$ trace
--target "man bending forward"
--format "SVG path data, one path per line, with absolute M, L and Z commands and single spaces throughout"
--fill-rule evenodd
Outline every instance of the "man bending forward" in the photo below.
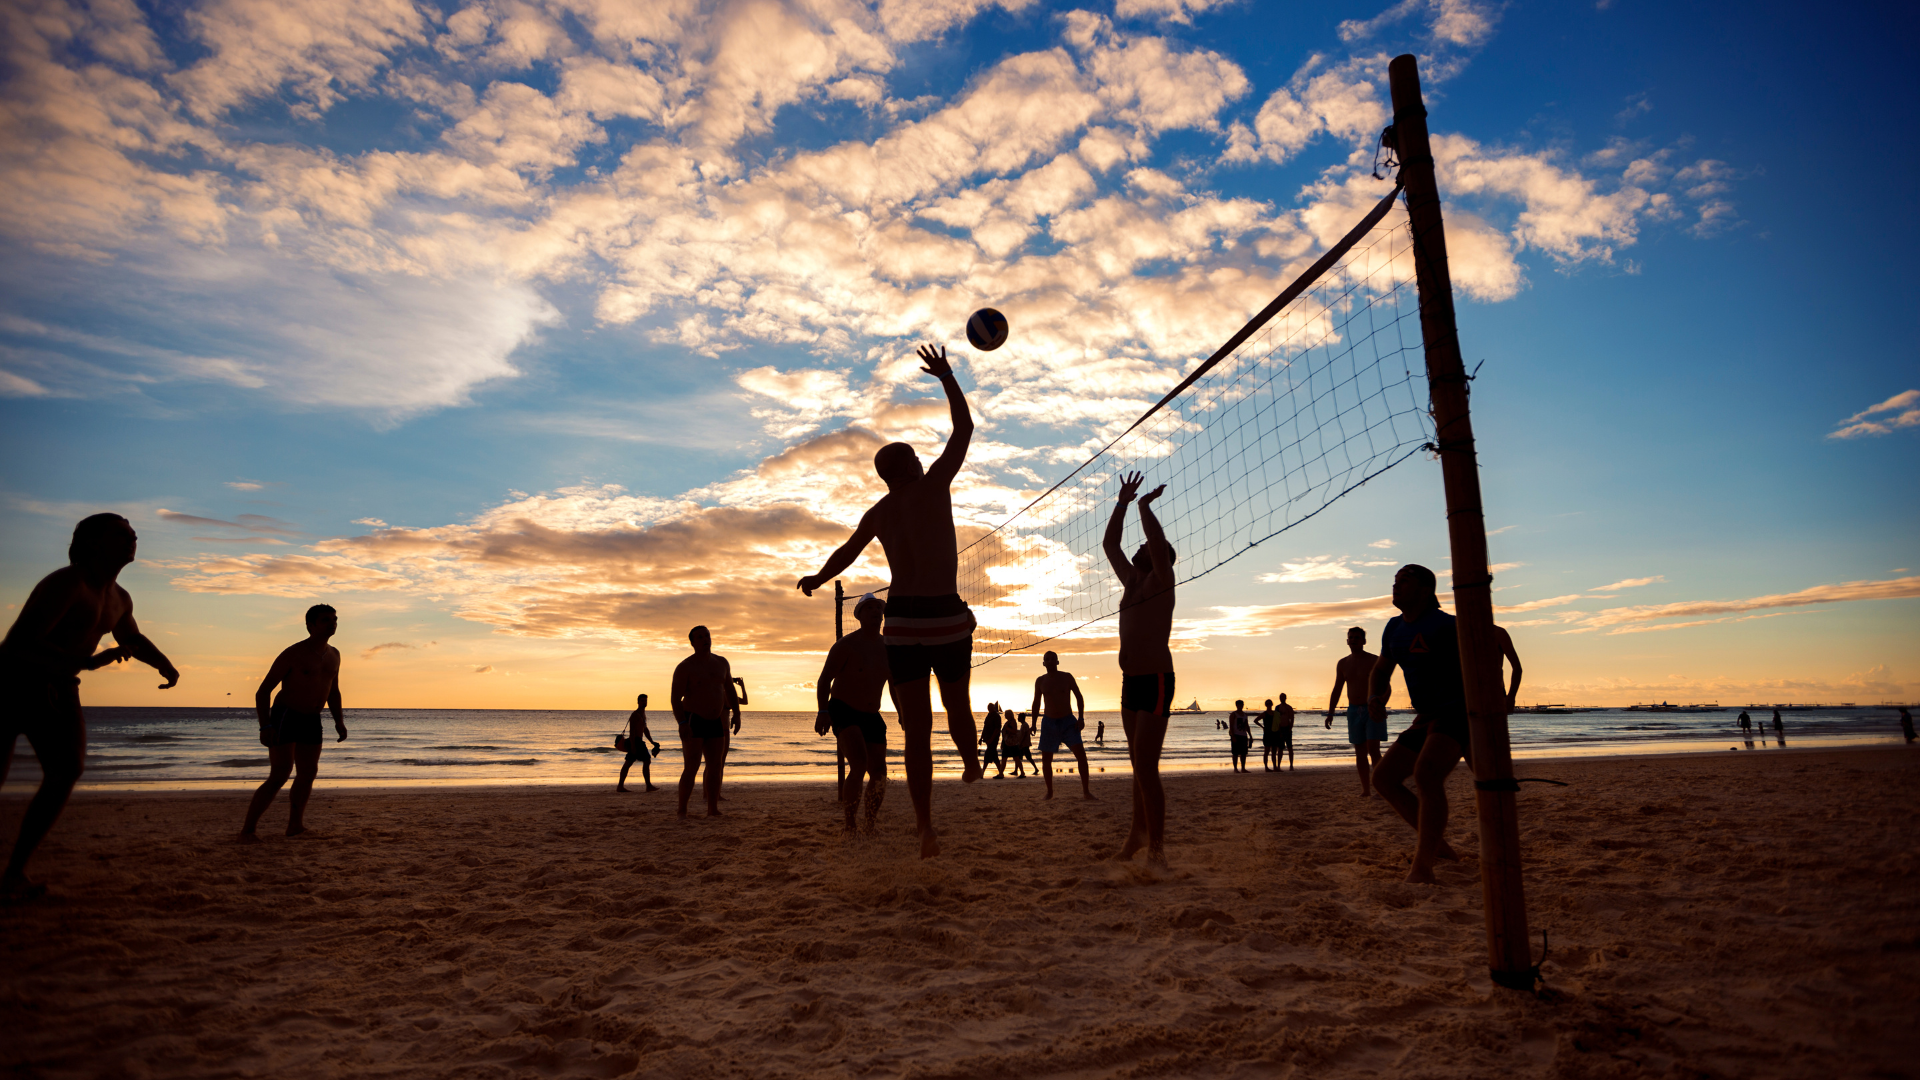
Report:
M 973 615 L 957 593 L 957 550 L 950 487 L 964 460 L 973 428 L 968 406 L 943 348 L 921 347 L 918 351 L 925 372 L 939 379 L 948 400 L 954 432 L 930 469 L 924 470 L 911 445 L 891 443 L 875 453 L 875 470 L 890 490 L 862 518 L 851 538 L 831 555 L 819 573 L 799 580 L 798 587 L 808 596 L 850 566 L 876 537 L 880 540 L 892 573 L 883 632 L 889 659 L 891 691 L 901 725 L 908 787 L 915 809 L 923 859 L 940 853 L 930 813 L 932 769 L 930 677 L 938 679 L 950 735 L 964 763 L 963 781 L 971 783 L 981 778 L 969 692 Z

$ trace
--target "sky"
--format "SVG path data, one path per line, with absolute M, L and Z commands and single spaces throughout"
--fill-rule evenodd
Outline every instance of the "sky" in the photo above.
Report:
M 1912 8 L 1592 3 L 977 2 L 222 0 L 5 0 L 0 121 L 0 592 L 10 612 L 62 559 L 75 520 L 108 509 L 134 521 L 142 558 L 122 575 L 143 628 L 184 672 L 175 690 L 130 664 L 86 678 L 89 704 L 243 703 L 313 602 L 337 606 L 348 706 L 620 709 L 638 691 L 662 701 L 690 625 L 707 624 L 762 708 L 810 708 L 833 601 L 795 591 L 882 490 L 870 454 L 892 439 L 937 453 L 947 410 L 911 355 L 919 342 L 949 345 L 980 429 L 955 494 L 964 525 L 995 526 L 1157 400 L 1388 189 L 1371 177 L 1391 56 L 1420 56 L 1480 451 L 1498 609 L 1526 664 L 1522 702 L 1873 701 L 1920 698 L 1920 352 L 1911 333 L 1919 211 L 1900 186 L 1917 162 L 1883 119 L 1915 91 Z M 1383 626 L 1394 567 L 1448 562 L 1438 463 L 1420 455 L 1180 594 L 1176 631 L 1181 697 L 1324 700 L 1348 625 Z M 1014 656 L 977 669 L 975 700 L 1025 701 L 1038 661 Z M 1093 709 L 1118 705 L 1114 654 L 1071 655 Z M 1009 315 L 1009 344 L 988 354 L 965 344 L 966 314 L 988 304 Z M 846 575 L 855 590 L 885 582 L 878 546 Z

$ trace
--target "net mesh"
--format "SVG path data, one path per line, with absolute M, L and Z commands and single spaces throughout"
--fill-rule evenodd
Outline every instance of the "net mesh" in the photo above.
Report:
M 1431 445 L 1411 238 L 1403 208 L 1396 205 L 1299 295 L 1210 369 L 1013 517 L 976 535 L 959 553 L 959 590 L 980 623 L 974 634 L 975 665 L 1046 643 L 1062 651 L 1104 651 L 1118 647 L 1115 621 L 1122 589 L 1101 549 L 1121 474 L 1138 469 L 1147 476 L 1142 492 L 1167 485 L 1153 508 L 1177 554 L 1176 575 L 1180 584 L 1203 577 L 1320 512 L 1344 495 Z M 1130 555 L 1142 541 L 1137 513 L 1130 510 L 1123 545 Z

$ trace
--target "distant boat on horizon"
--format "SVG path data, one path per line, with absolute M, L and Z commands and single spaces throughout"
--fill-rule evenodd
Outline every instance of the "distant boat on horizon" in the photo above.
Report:
M 1639 704 L 1628 706 L 1626 711 L 1669 712 L 1677 712 L 1681 713 L 1723 711 L 1723 707 L 1717 704 L 1695 704 L 1681 705 L 1671 704 L 1664 701 L 1658 704 Z
M 1204 715 L 1209 711 L 1200 707 L 1199 703 L 1196 698 L 1186 707 L 1171 709 L 1169 714 Z

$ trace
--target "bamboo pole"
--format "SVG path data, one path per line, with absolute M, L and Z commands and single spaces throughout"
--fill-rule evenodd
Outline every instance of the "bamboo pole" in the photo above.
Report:
M 836 642 L 843 637 L 844 588 L 841 579 L 834 580 L 835 607 L 835 630 Z M 844 801 L 844 787 L 846 776 L 846 761 L 844 755 L 836 746 L 836 760 L 838 779 L 837 790 Z
M 1455 614 L 1471 734 L 1490 974 L 1498 985 L 1532 991 L 1535 981 L 1524 899 L 1516 803 L 1504 690 L 1500 681 L 1500 653 L 1495 641 L 1486 535 L 1468 400 L 1468 382 L 1461 355 L 1452 300 L 1446 241 L 1416 57 L 1402 54 L 1390 63 L 1389 74 L 1394 113 L 1393 130 L 1414 241 L 1421 324 L 1436 435 L 1445 488 L 1452 559 Z

